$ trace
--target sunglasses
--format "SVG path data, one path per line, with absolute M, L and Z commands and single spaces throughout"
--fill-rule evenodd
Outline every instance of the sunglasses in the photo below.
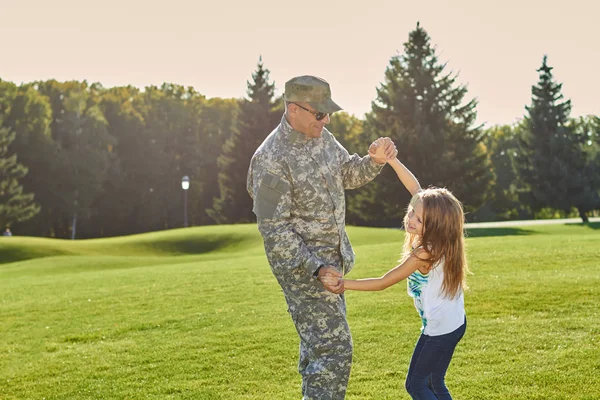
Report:
M 324 113 L 311 110 L 304 107 L 296 103 L 291 103 L 314 115 L 317 121 L 320 121 L 330 114 L 328 113 Z

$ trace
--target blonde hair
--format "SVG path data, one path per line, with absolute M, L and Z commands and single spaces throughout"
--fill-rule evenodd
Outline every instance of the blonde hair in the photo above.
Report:
M 464 228 L 464 212 L 461 202 L 448 190 L 444 188 L 428 188 L 417 193 L 411 201 L 404 219 L 404 226 L 408 226 L 408 214 L 419 200 L 423 206 L 423 230 L 421 236 L 409 233 L 405 233 L 404 249 L 404 260 L 413 254 L 413 248 L 421 247 L 429 254 L 429 258 L 420 260 L 426 261 L 434 267 L 442 258 L 444 262 L 444 278 L 442 286 L 442 295 L 453 298 L 459 293 L 459 289 L 467 290 L 466 276 L 469 272 L 465 251 Z

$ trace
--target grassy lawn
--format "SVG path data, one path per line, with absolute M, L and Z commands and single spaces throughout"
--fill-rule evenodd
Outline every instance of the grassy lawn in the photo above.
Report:
M 0 399 L 300 399 L 300 377 L 296 371 L 298 340 L 280 290 L 266 262 L 261 239 L 254 225 L 191 228 L 109 239 L 70 241 L 20 237 L 0 238 Z M 468 326 L 466 336 L 458 346 L 446 380 L 456 399 L 600 399 L 600 223 L 587 225 L 556 225 L 471 230 L 469 234 L 470 288 L 466 295 Z M 347 399 L 409 399 L 403 387 L 410 358 L 421 324 L 403 283 L 380 293 L 347 293 L 348 317 L 354 337 L 354 362 Z M 378 276 L 394 265 L 401 249 L 402 231 L 349 227 L 349 233 L 357 255 L 357 264 L 350 277 Z

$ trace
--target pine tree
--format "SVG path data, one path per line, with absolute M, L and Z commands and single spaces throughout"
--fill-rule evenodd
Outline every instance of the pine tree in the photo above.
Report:
M 431 185 L 450 188 L 465 205 L 467 210 L 477 209 L 486 200 L 493 177 L 487 152 L 483 143 L 483 133 L 480 127 L 475 127 L 476 111 L 476 100 L 463 102 L 467 91 L 466 87 L 457 85 L 455 75 L 444 72 L 446 65 L 440 63 L 426 31 L 417 23 L 416 29 L 410 32 L 408 42 L 404 44 L 404 54 L 392 57 L 385 73 L 384 81 L 377 91 L 377 98 L 372 104 L 372 111 L 367 115 L 366 130 L 370 140 L 380 136 L 390 136 L 398 148 L 398 157 L 416 176 L 424 188 Z M 375 185 L 366 185 L 371 194 L 354 196 L 349 200 L 350 207 L 361 212 L 366 220 L 376 220 L 377 224 L 398 226 L 401 222 L 403 210 L 410 197 L 399 182 L 391 168 L 385 168 Z
M 217 162 L 219 170 L 218 178 L 220 197 L 214 199 L 212 210 L 208 210 L 210 216 L 218 223 L 239 223 L 250 222 L 256 220 L 252 211 L 252 202 L 247 192 L 246 186 L 247 172 L 252 155 L 265 138 L 275 128 L 283 110 L 278 106 L 274 98 L 274 83 L 270 83 L 269 76 L 270 71 L 264 67 L 261 56 L 258 63 L 256 71 L 252 74 L 252 82 L 247 82 L 247 94 L 248 98 L 241 101 L 237 128 L 225 143 Z
M 0 85 L 0 117 L 3 121 L 3 125 L 16 135 L 9 147 L 8 154 L 17 154 L 19 164 L 23 165 L 28 171 L 25 177 L 19 180 L 25 193 L 35 193 L 35 203 L 40 204 L 41 210 L 32 218 L 13 225 L 20 235 L 35 236 L 50 236 L 57 203 L 61 197 L 56 193 L 60 193 L 61 180 L 55 177 L 61 176 L 57 169 L 55 146 L 50 136 L 50 127 L 52 116 L 49 99 L 38 92 L 32 83 L 19 86 L 3 81 Z
M 525 127 L 520 138 L 520 153 L 518 159 L 518 167 L 521 178 L 529 187 L 533 209 L 549 207 L 568 213 L 574 206 L 578 211 L 580 216 L 584 222 L 589 221 L 585 213 L 599 206 L 596 166 L 585 148 L 588 137 L 579 133 L 570 122 L 571 100 L 565 100 L 561 92 L 562 86 L 553 79 L 552 68 L 547 63 L 547 56 L 544 56 L 542 66 L 538 69 L 539 81 L 532 89 L 532 104 L 526 108 Z
M 36 215 L 39 211 L 40 207 L 34 203 L 34 194 L 24 194 L 20 181 L 27 173 L 27 168 L 18 163 L 16 154 L 9 155 L 8 148 L 11 143 L 15 138 L 15 134 L 5 127 L 0 126 L 0 226 L 5 227 L 17 222 L 25 221 Z
M 202 130 L 199 134 L 201 153 L 201 160 L 190 177 L 192 180 L 194 175 L 202 179 L 194 179 L 189 190 L 190 198 L 190 214 L 192 225 L 209 225 L 217 223 L 213 217 L 213 203 L 215 199 L 220 197 L 218 159 L 223 150 L 223 146 L 237 131 L 240 103 L 240 99 L 232 99 L 210 98 L 202 109 L 200 117 Z

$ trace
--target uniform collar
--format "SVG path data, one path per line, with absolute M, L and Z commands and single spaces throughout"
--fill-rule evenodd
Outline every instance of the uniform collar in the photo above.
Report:
M 287 120 L 285 114 L 283 114 L 281 122 L 281 129 L 285 137 L 292 143 L 306 144 L 311 140 L 307 136 L 300 132 L 294 129 Z

